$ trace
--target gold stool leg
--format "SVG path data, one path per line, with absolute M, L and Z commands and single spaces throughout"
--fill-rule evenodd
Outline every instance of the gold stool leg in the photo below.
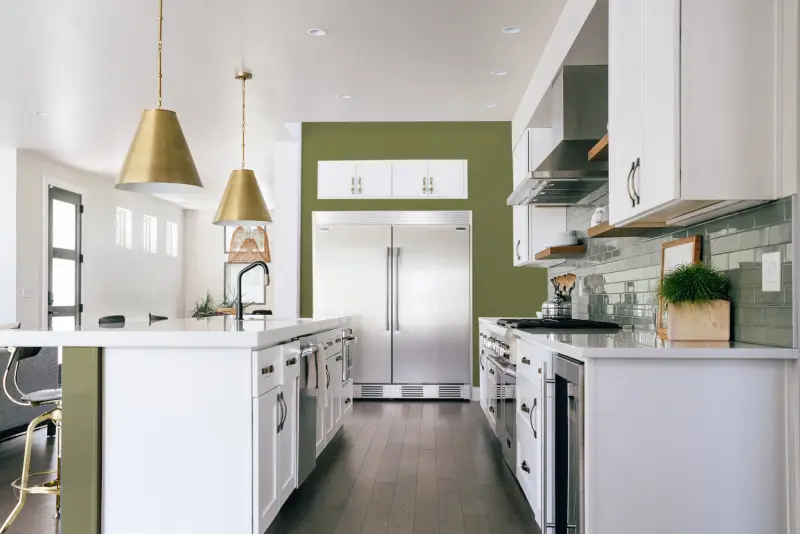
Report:
M 60 417 L 60 410 L 53 410 L 37 417 L 32 420 L 27 429 L 21 481 L 22 490 L 17 504 L 8 517 L 0 529 L 0 534 L 6 533 L 16 519 L 25 503 L 27 496 L 25 489 L 28 485 L 28 481 L 30 473 L 30 460 L 33 438 L 33 433 L 38 425 L 42 422 L 49 419 L 53 419 L 53 412 L 58 411 L 58 417 Z

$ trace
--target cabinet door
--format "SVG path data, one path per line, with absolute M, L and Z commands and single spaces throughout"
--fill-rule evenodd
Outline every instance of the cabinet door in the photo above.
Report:
M 253 455 L 254 477 L 253 499 L 254 521 L 254 534 L 263 534 L 268 528 L 276 516 L 280 507 L 278 473 L 278 427 L 280 408 L 280 388 L 276 388 L 253 400 Z
M 676 0 L 649 0 L 640 3 L 642 11 L 641 97 L 642 101 L 641 152 L 639 163 L 631 179 L 631 185 L 636 201 L 635 212 L 642 213 L 680 197 L 679 113 L 680 107 L 679 89 L 680 71 L 680 2 Z
M 325 361 L 325 365 L 327 386 L 327 406 L 325 406 L 325 437 L 327 443 L 332 438 L 334 433 L 335 415 L 335 398 L 336 394 L 334 370 L 334 358 L 330 358 Z
M 530 138 L 529 130 L 526 130 L 518 142 L 513 151 L 512 161 L 513 163 L 513 187 L 515 188 L 528 177 L 529 169 L 529 160 Z
M 488 387 L 486 374 L 487 374 L 485 359 L 485 349 L 481 348 L 480 352 L 479 365 L 480 381 L 479 385 L 480 401 L 481 408 L 483 409 L 484 413 L 488 413 L 488 394 L 487 387 Z
M 366 161 L 357 163 L 356 176 L 356 192 L 359 197 L 366 198 L 390 198 L 392 194 L 392 166 L 390 162 L 386 161 Z
M 356 188 L 356 163 L 352 161 L 318 161 L 318 198 L 354 198 L 357 191 Z
M 435 198 L 467 198 L 467 164 L 466 160 L 431 160 L 427 162 L 428 170 L 428 196 Z
M 528 263 L 530 258 L 529 243 L 530 239 L 529 232 L 529 206 L 524 205 L 522 206 L 513 206 L 513 257 L 515 266 L 524 265 Z
M 427 196 L 427 166 L 425 161 L 411 160 L 405 161 L 397 161 L 392 163 L 392 197 L 399 198 L 418 198 Z
M 298 424 L 299 394 L 299 377 L 294 373 L 289 377 L 288 368 L 281 393 L 285 412 L 282 426 L 279 435 L 279 445 L 278 449 L 279 459 L 278 465 L 280 501 L 282 506 L 297 486 L 298 460 L 298 438 L 299 428 Z
M 334 400 L 334 417 L 333 432 L 334 436 L 338 431 L 342 424 L 342 419 L 344 408 L 343 386 L 342 382 L 343 366 L 343 356 L 340 354 L 334 358 L 334 362 L 331 380 L 334 391 L 333 402 Z
M 642 0 L 609 0 L 609 57 L 608 72 L 609 94 L 608 114 L 609 148 L 609 216 L 611 225 L 634 216 L 637 210 L 628 179 L 636 159 L 641 157 L 642 115 Z

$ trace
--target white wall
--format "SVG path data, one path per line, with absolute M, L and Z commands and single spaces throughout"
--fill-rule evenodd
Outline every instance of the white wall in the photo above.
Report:
M 18 299 L 17 314 L 25 329 L 43 326 L 46 315 L 46 183 L 82 194 L 84 209 L 82 234 L 84 259 L 82 280 L 83 324 L 92 324 L 103 315 L 122 314 L 131 322 L 146 320 L 148 312 L 173 318 L 183 316 L 183 259 L 180 249 L 184 238 L 182 209 L 174 204 L 148 196 L 115 190 L 111 179 L 68 167 L 49 160 L 36 151 L 19 149 L 17 163 L 17 291 L 23 298 Z M 132 249 L 115 247 L 115 210 L 118 206 L 132 211 Z M 154 254 L 143 252 L 143 218 L 145 214 L 158 218 L 158 252 Z M 166 221 L 179 224 L 179 258 L 168 257 L 164 252 Z
M 0 262 L 0 323 L 17 322 L 17 291 L 16 287 L 17 273 L 16 257 L 17 253 L 17 238 L 16 234 L 17 220 L 17 207 L 15 203 L 8 200 L 16 198 L 17 184 L 16 176 L 17 168 L 17 152 L 15 148 L 0 148 L 0 198 L 5 200 L 0 211 L 0 250 L 3 256 Z

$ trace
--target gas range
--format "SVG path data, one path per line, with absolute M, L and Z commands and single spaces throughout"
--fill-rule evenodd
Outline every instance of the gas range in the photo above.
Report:
M 617 330 L 621 328 L 618 324 L 614 323 L 588 320 L 578 319 L 558 319 L 544 318 L 540 319 L 530 318 L 515 318 L 511 319 L 497 319 L 497 325 L 534 333 L 549 330 Z

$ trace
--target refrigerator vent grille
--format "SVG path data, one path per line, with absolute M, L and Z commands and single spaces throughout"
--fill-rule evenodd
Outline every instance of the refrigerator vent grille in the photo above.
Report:
M 439 398 L 462 398 L 462 386 L 458 385 L 442 385 L 438 387 Z
M 403 385 L 401 388 L 402 398 L 424 398 L 424 393 L 422 385 Z
M 383 398 L 383 386 L 379 385 L 361 385 L 360 388 L 360 394 L 361 398 Z

